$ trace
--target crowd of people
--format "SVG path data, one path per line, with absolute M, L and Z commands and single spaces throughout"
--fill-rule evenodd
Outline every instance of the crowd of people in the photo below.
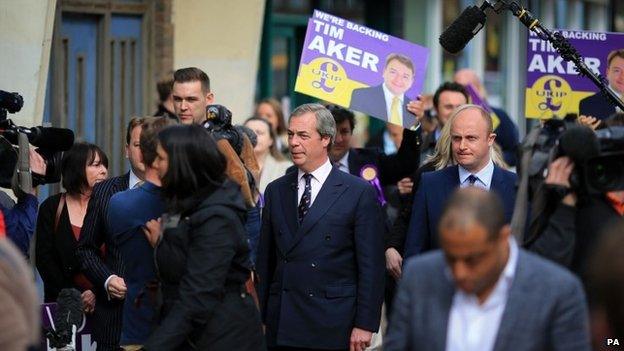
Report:
M 472 104 L 471 93 L 485 100 L 488 95 L 475 72 L 463 69 L 429 96 L 406 102 L 403 113 L 412 115 L 415 129 L 389 124 L 377 147 L 355 147 L 352 138 L 356 121 L 354 111 L 332 104 L 309 103 L 296 107 L 286 118 L 277 99 L 263 99 L 242 126 L 231 125 L 231 112 L 218 104 L 206 73 L 192 66 L 175 71 L 171 79 L 158 84 L 160 103 L 155 117 L 133 117 L 127 125 L 125 145 L 130 171 L 109 178 L 107 155 L 96 145 L 79 141 L 62 156 L 62 192 L 48 197 L 38 208 L 34 194 L 21 194 L 16 205 L 3 198 L 0 232 L 14 241 L 24 257 L 32 259 L 43 281 L 44 302 L 55 302 L 63 289 L 75 289 L 80 293 L 82 309 L 90 321 L 98 350 L 424 350 L 589 350 L 624 335 L 624 263 L 617 252 L 624 248 L 624 191 L 587 195 L 572 185 L 574 161 L 564 155 L 550 163 L 540 191 L 555 196 L 538 235 L 530 240 L 510 227 L 517 205 L 518 130 L 503 109 Z M 0 348 L 9 350 L 39 349 L 39 333 L 33 327 L 38 309 L 17 252 L 5 239 L 0 239 L 0 279 L 1 309 L 19 320 L 8 326 L 0 317 Z M 578 118 L 578 128 L 596 128 L 619 124 L 621 114 L 608 118 Z M 32 155 L 33 172 L 45 173 L 41 158 Z M 34 253 L 28 248 L 34 233 Z M 10 329 L 15 340 L 5 336 Z

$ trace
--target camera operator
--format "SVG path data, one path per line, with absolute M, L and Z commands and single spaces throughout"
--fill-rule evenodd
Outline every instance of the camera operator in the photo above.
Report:
M 563 156 L 554 160 L 548 167 L 548 173 L 544 181 L 543 191 L 547 202 L 554 204 L 554 209 L 546 221 L 544 230 L 535 238 L 531 238 L 525 243 L 528 249 L 563 265 L 567 267 L 580 276 L 584 276 L 587 268 L 587 260 L 599 239 L 604 228 L 624 215 L 624 191 L 612 191 L 600 194 L 579 193 L 577 189 L 571 185 L 571 178 L 577 165 L 568 156 Z
M 13 189 L 14 193 L 17 198 L 17 204 L 12 200 L 6 192 L 0 190 L 0 195 L 3 199 L 0 202 L 0 210 L 4 217 L 6 228 L 6 234 L 27 258 L 28 256 L 31 239 L 34 233 L 35 226 L 38 207 L 38 200 L 36 196 L 36 187 L 33 187 L 30 193 L 26 193 L 14 185 Z M 29 149 L 30 172 L 42 175 L 46 175 L 46 164 L 42 156 L 32 149 Z

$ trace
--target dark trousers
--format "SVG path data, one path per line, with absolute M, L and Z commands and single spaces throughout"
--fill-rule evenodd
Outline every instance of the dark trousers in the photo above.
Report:
M 268 351 L 348 351 L 348 349 L 331 350 L 323 349 L 315 349 L 307 348 L 293 347 L 279 346 L 275 346 L 277 347 L 268 348 Z

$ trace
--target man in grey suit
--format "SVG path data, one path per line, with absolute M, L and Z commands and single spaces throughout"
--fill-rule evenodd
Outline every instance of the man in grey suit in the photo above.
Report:
M 497 196 L 475 186 L 457 190 L 448 202 L 439 224 L 440 241 L 442 249 L 415 257 L 407 262 L 395 299 L 393 312 L 384 350 L 590 350 L 587 310 L 583 289 L 578 279 L 562 268 L 519 248 L 510 234 L 510 228 L 505 222 L 502 205 Z

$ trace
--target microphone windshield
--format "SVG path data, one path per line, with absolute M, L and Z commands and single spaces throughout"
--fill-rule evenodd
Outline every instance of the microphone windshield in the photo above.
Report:
M 455 54 L 462 50 L 466 45 L 483 27 L 486 21 L 486 15 L 483 10 L 476 6 L 470 6 L 463 11 L 460 15 L 439 37 L 439 42 L 446 51 L 450 53 Z

